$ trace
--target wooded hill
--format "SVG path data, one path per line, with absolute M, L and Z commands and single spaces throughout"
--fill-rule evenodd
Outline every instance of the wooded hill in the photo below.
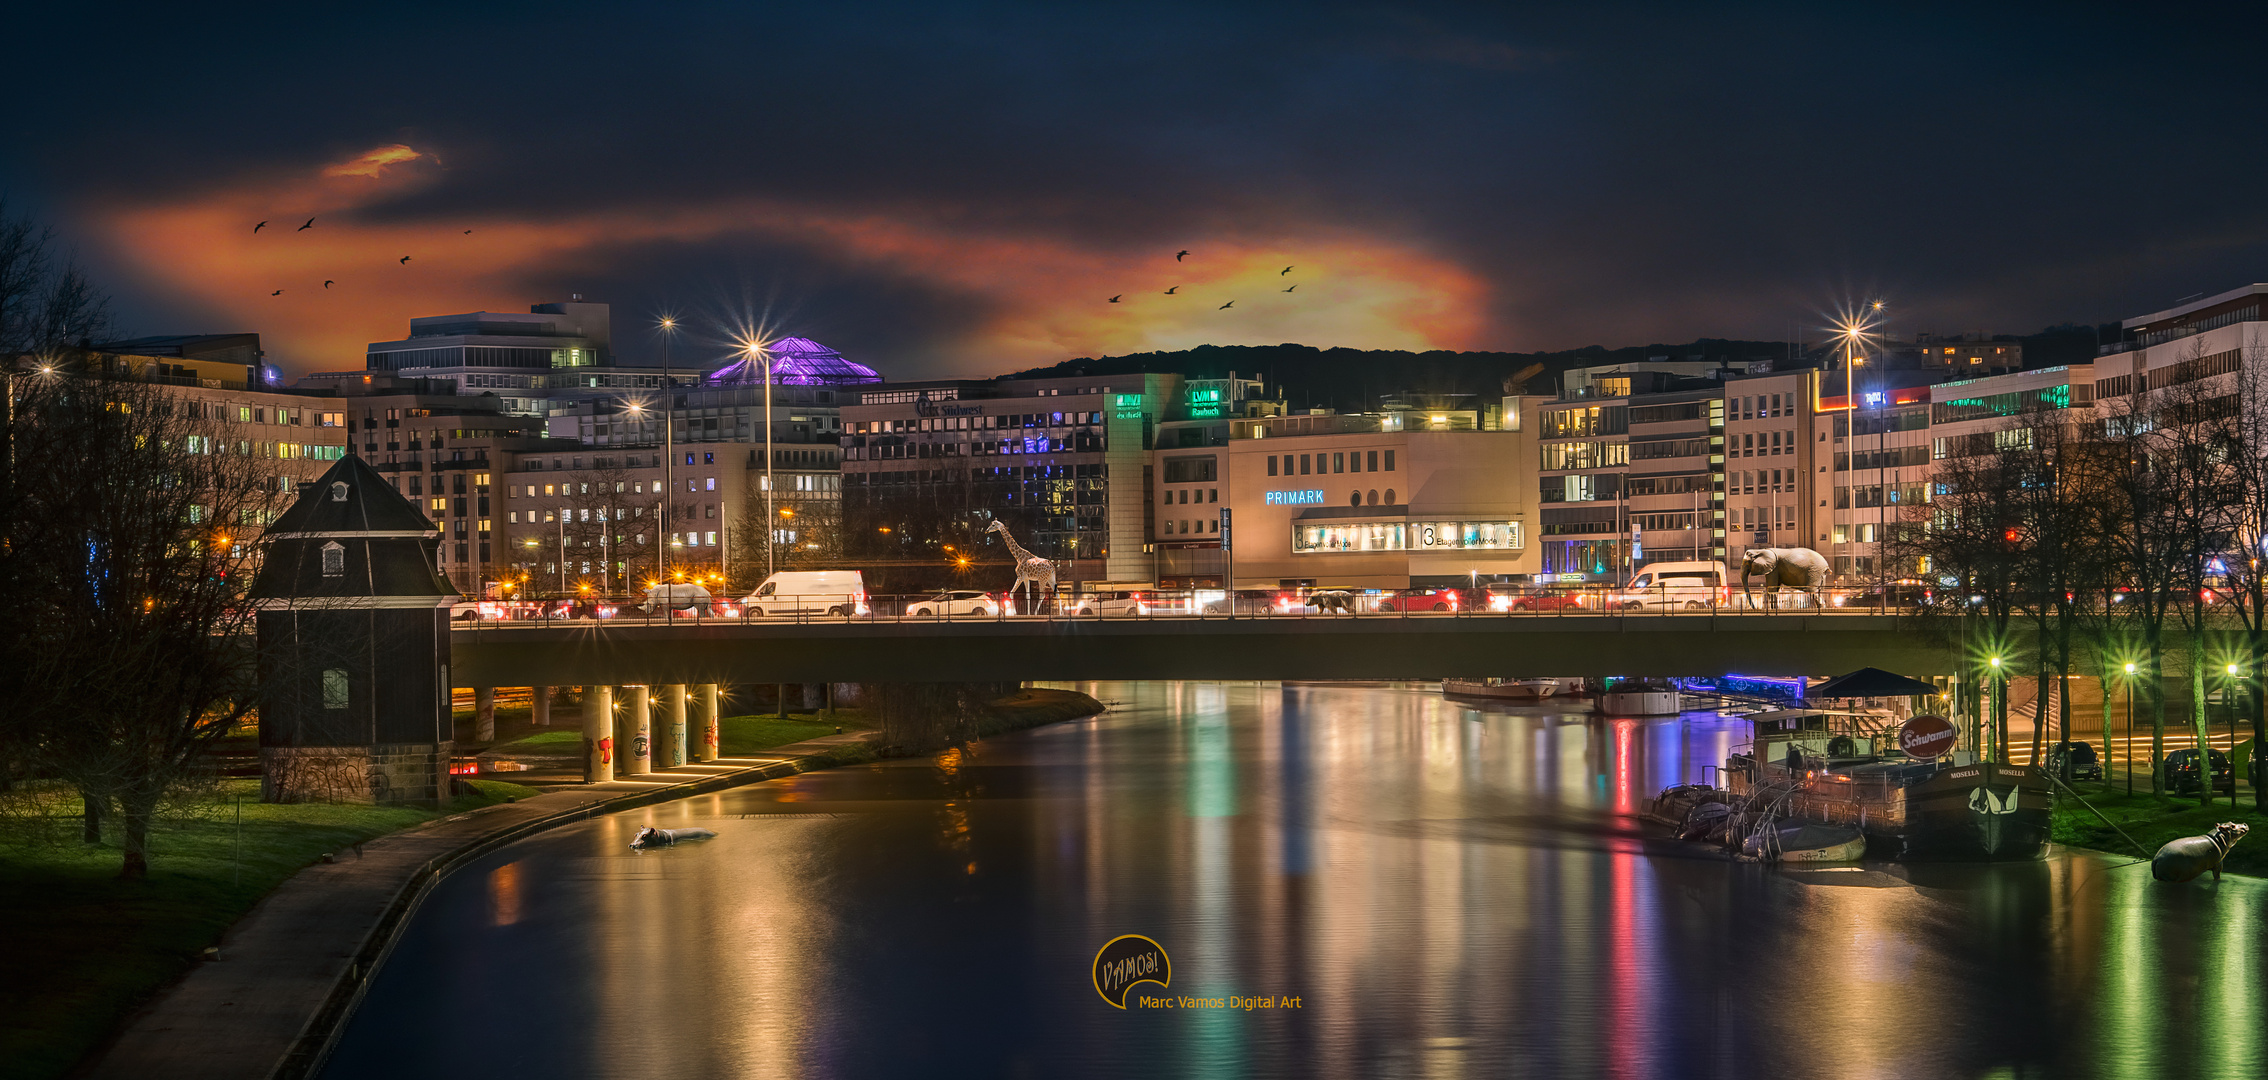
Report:
M 1785 360 L 1791 352 L 1785 343 L 1703 339 L 1682 345 L 1652 345 L 1611 349 L 1595 346 L 1549 353 L 1369 350 L 1286 344 L 1267 346 L 1200 346 L 1192 349 L 1079 359 L 1014 373 L 1014 378 L 1042 378 L 1146 372 L 1178 373 L 1190 378 L 1226 378 L 1230 372 L 1264 379 L 1271 394 L 1284 392 L 1293 408 L 1326 407 L 1348 413 L 1373 409 L 1383 395 L 1405 392 L 1499 395 L 1510 377 L 1538 368 L 1523 381 L 1530 393 L 1554 393 L 1560 373 L 1569 368 L 1645 360 L 1663 356 L 1675 360 L 1720 360 L 1738 365 L 1761 360 Z

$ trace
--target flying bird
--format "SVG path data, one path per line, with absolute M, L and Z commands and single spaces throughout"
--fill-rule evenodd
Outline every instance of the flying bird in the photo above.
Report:
M 283 290 L 279 289 L 272 292 L 270 296 L 280 296 Z
M 1280 276 L 1287 275 L 1295 267 L 1291 266 L 1287 266 L 1280 272 Z
M 406 255 L 401 257 L 399 261 L 401 264 L 405 264 L 411 261 L 411 257 Z
M 334 280 L 327 279 L 322 286 L 327 289 L 331 287 L 332 284 L 334 284 Z
M 304 231 L 312 227 L 315 221 L 315 218 L 311 217 L 301 226 L 294 231 Z
M 1282 291 L 1289 294 L 1297 288 L 1297 283 L 1294 284 Z
M 1177 252 L 1176 258 L 1177 262 L 1182 261 L 1183 257 L 1191 252 L 1185 249 Z
M 1233 307 L 1234 300 L 1232 300 L 1220 306 L 1219 310 L 1226 310 Z
M 1123 294 L 1119 294 L 1109 298 L 1109 303 L 1119 303 Z
M 252 231 L 255 234 L 262 228 L 270 222 L 264 220 L 256 225 Z
M 1179 285 L 1167 289 L 1164 294 L 1167 295 L 1173 295 L 1178 291 Z

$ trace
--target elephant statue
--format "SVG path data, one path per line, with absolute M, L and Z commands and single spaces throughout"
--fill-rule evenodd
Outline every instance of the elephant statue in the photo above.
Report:
M 1753 548 L 1743 552 L 1741 577 L 1744 595 L 1749 597 L 1749 606 L 1755 606 L 1749 582 L 1752 575 L 1762 575 L 1766 585 L 1765 605 L 1768 610 L 1778 607 L 1778 589 L 1795 588 L 1817 597 L 1817 591 L 1828 584 L 1831 568 L 1826 558 L 1810 548 Z

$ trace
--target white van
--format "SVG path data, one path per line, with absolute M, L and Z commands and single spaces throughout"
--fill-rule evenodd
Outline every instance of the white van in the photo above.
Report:
M 1660 562 L 1644 566 L 1628 585 L 1614 595 L 1611 605 L 1616 608 L 1670 611 L 1710 609 L 1724 604 L 1728 595 L 1728 570 L 1723 563 L 1711 561 Z
M 867 594 L 860 571 L 791 571 L 773 573 L 756 590 L 741 601 L 749 617 L 805 615 L 827 615 L 844 617 L 868 614 Z

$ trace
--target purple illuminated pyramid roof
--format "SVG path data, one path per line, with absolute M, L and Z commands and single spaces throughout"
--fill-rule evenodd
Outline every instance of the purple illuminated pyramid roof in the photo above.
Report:
M 765 350 L 770 356 L 773 379 L 778 385 L 841 385 L 881 382 L 881 376 L 872 369 L 848 359 L 835 350 L 807 338 L 787 337 L 770 342 Z M 764 366 L 762 360 L 752 357 L 735 361 L 708 373 L 706 383 L 717 386 L 763 385 Z

